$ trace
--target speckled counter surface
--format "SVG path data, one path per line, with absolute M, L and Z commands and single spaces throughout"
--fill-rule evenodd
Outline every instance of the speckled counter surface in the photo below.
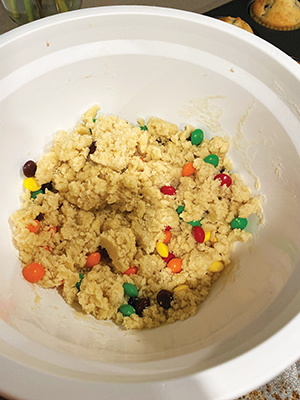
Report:
M 282 374 L 270 382 L 246 395 L 240 398 L 239 400 L 300 400 L 300 361 L 285 370 Z M 86 8 L 99 6 L 116 5 L 128 5 L 132 4 L 139 5 L 157 6 L 181 9 L 202 14 L 227 2 L 223 0 L 156 0 L 152 1 L 146 0 L 140 0 L 133 2 L 129 0 L 117 1 L 119 0 L 83 0 L 82 4 L 82 8 Z M 8 17 L 3 6 L 0 1 L 0 35 L 18 26 Z M 6 400 L 5 398 L 0 396 L 0 400 Z M 18 399 L 10 399 L 14 400 Z

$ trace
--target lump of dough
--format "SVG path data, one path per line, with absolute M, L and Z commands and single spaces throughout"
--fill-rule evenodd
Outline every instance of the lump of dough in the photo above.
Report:
M 136 246 L 135 237 L 131 229 L 123 227 L 116 230 L 110 229 L 104 232 L 100 236 L 100 246 L 106 249 L 114 267 L 119 271 L 123 273 L 129 268 L 132 261 L 137 251 Z

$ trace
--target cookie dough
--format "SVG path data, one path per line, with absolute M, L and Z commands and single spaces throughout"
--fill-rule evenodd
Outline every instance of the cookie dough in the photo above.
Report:
M 232 165 L 227 155 L 229 142 L 217 136 L 209 140 L 204 137 L 201 143 L 193 144 L 194 127 L 188 125 L 182 130 L 172 123 L 153 117 L 146 123 L 141 119 L 137 127 L 118 117 L 99 114 L 99 106 L 94 106 L 83 115 L 82 120 L 71 133 L 60 131 L 56 134 L 52 148 L 37 161 L 37 168 L 32 179 L 40 190 L 25 189 L 21 208 L 11 216 L 14 226 L 13 234 L 23 268 L 34 262 L 42 265 L 45 273 L 36 283 L 44 288 L 55 288 L 68 304 L 79 303 L 83 311 L 101 320 L 110 319 L 128 329 L 154 328 L 166 322 L 170 323 L 187 318 L 195 314 L 200 303 L 205 300 L 213 283 L 230 262 L 230 255 L 235 241 L 247 242 L 251 237 L 250 233 L 242 229 L 232 227 L 232 220 L 246 219 L 251 213 L 261 213 L 260 199 L 253 197 L 239 174 L 232 172 Z M 87 267 L 87 257 L 94 253 L 100 253 L 102 259 L 94 265 Z M 168 267 L 168 259 L 175 259 L 176 268 Z M 167 249 L 168 258 L 160 255 L 161 248 Z M 183 167 L 189 163 L 187 176 L 182 174 Z M 217 175 L 226 175 L 225 183 Z M 127 293 L 135 293 L 136 288 L 138 295 L 133 297 Z M 168 194 L 168 187 L 174 188 Z

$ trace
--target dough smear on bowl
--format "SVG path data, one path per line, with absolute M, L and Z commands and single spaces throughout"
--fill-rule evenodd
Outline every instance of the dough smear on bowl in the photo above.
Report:
M 217 136 L 208 141 L 200 130 L 188 125 L 182 130 L 172 123 L 153 117 L 145 124 L 142 120 L 135 126 L 115 116 L 99 115 L 98 106 L 94 106 L 83 115 L 82 120 L 71 133 L 60 131 L 56 134 L 52 148 L 39 159 L 31 172 L 25 171 L 23 201 L 21 207 L 11 217 L 14 224 L 14 238 L 22 265 L 24 278 L 45 288 L 56 288 L 68 304 L 79 303 L 83 311 L 100 319 L 110 319 L 128 329 L 154 328 L 163 323 L 186 319 L 195 314 L 200 303 L 205 300 L 213 283 L 230 262 L 231 251 L 235 242 L 248 242 L 252 235 L 244 229 L 249 215 L 262 212 L 259 198 L 253 196 L 238 173 L 232 172 L 232 165 L 227 155 L 229 142 Z

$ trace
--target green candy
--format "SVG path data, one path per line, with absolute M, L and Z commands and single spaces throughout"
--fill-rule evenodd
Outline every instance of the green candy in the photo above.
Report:
M 197 226 L 201 226 L 201 222 L 202 218 L 201 220 L 196 220 L 198 221 L 193 220 L 188 223 L 194 227 Z
M 204 134 L 202 130 L 201 129 L 197 129 L 193 131 L 191 135 L 191 143 L 194 145 L 198 146 L 202 143 L 204 136 Z
M 37 194 L 42 194 L 40 193 L 44 194 L 44 191 L 41 189 L 38 190 L 33 192 L 31 192 L 31 198 L 36 199 L 36 197 L 39 195 Z
M 129 296 L 130 297 L 137 297 L 138 295 L 138 291 L 136 287 L 132 284 L 128 283 L 124 283 L 123 286 L 125 295 Z
M 84 275 L 80 273 L 79 276 L 80 281 L 78 282 L 76 282 L 75 286 L 78 290 L 80 292 L 81 283 L 84 277 Z
M 214 168 L 215 166 L 216 168 L 219 163 L 219 158 L 218 156 L 214 154 L 211 154 L 204 158 L 204 160 L 205 162 L 210 164 L 214 166 Z
M 245 218 L 235 218 L 231 223 L 231 228 L 234 229 L 241 229 L 241 230 L 245 229 L 248 223 L 247 219 Z
M 182 212 L 186 211 L 184 209 L 184 206 L 178 206 L 178 209 L 177 207 L 176 211 L 179 216 Z
M 133 306 L 132 306 L 128 304 L 126 304 L 122 305 L 119 309 L 119 310 L 125 318 L 126 315 L 127 317 L 128 315 L 128 317 L 134 313 L 136 313 L 136 312 Z
M 147 126 L 145 124 L 144 126 L 140 126 L 140 129 L 146 131 L 148 130 Z

